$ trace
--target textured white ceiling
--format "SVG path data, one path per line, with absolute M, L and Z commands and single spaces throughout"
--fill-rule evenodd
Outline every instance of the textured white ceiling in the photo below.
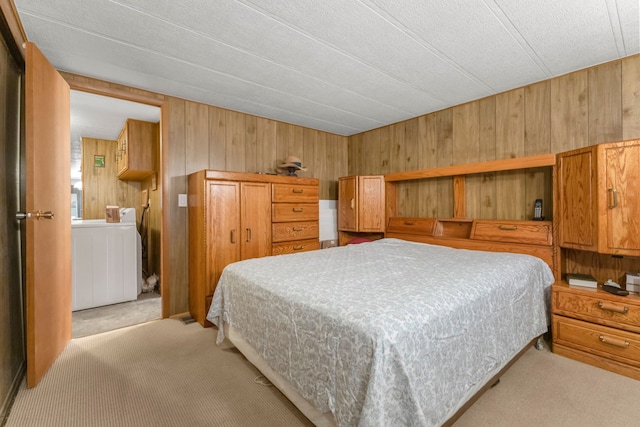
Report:
M 321 0 L 100 0 L 14 0 L 29 40 L 34 41 L 58 69 L 343 135 L 350 135 L 640 52 L 639 0 Z

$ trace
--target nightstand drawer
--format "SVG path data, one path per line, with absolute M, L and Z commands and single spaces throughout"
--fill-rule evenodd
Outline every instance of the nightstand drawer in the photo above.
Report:
M 272 222 L 282 222 L 305 221 L 313 221 L 319 219 L 319 204 L 307 204 L 299 203 L 301 204 L 285 203 L 272 203 Z
M 553 316 L 553 342 L 608 358 L 640 367 L 640 334 L 632 333 L 561 316 Z
M 319 237 L 319 223 L 316 221 L 309 221 L 307 222 L 277 223 L 272 223 L 272 242 L 278 242 L 309 239 Z
M 290 242 L 274 243 L 272 246 L 272 255 L 277 255 L 288 254 L 307 251 L 316 250 L 320 249 L 320 243 L 316 238 L 311 240 L 307 240 Z
M 272 184 L 272 202 L 277 203 L 317 203 L 319 200 L 319 190 L 318 186 L 297 185 L 291 184 Z
M 473 223 L 470 238 L 478 240 L 490 240 L 517 243 L 526 243 L 544 245 L 551 245 L 552 241 L 552 232 L 551 223 L 547 221 L 510 221 L 488 220 L 475 220 Z
M 635 332 L 640 332 L 640 306 L 633 304 L 631 298 L 627 299 L 618 297 L 617 299 L 610 296 L 602 291 L 598 291 L 588 292 L 592 295 L 587 295 L 587 290 L 580 293 L 574 292 L 554 292 L 553 299 L 553 312 L 567 316 L 575 317 L 609 326 L 617 327 L 631 330 Z

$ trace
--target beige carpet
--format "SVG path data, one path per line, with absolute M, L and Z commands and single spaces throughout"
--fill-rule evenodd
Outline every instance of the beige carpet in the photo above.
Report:
M 203 329 L 198 323 L 185 325 L 178 320 L 166 319 L 88 337 L 72 340 L 40 385 L 33 389 L 21 388 L 8 418 L 6 426 L 306 426 L 311 424 L 274 388 L 264 384 L 258 371 L 228 344 L 215 346 L 215 329 Z M 456 422 L 455 427 L 478 426 L 577 426 L 638 425 L 640 410 L 637 399 L 640 394 L 640 382 L 595 368 L 543 351 L 531 349 L 502 377 L 500 384 L 488 391 Z

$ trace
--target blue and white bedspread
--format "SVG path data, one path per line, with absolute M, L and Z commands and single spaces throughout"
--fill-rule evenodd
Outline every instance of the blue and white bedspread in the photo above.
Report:
M 307 400 L 323 413 L 330 410 L 339 426 L 438 426 L 452 416 L 484 383 L 510 360 L 531 340 L 547 331 L 548 289 L 554 278 L 547 264 L 534 256 L 465 250 L 385 238 L 375 242 L 302 253 L 247 260 L 227 266 L 219 281 L 207 319 L 219 326 L 218 343 L 225 339 L 221 321 L 226 322 L 252 346 L 270 367 L 279 373 Z

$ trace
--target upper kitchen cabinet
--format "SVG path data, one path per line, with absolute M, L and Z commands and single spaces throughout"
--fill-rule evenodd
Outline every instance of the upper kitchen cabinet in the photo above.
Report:
M 558 178 L 557 182 L 559 230 L 560 247 L 617 255 L 640 256 L 640 140 L 625 141 L 601 144 L 569 151 L 558 155 Z
M 117 140 L 116 159 L 117 165 L 117 177 L 122 180 L 136 181 L 140 181 L 155 172 L 155 166 L 156 150 L 158 146 L 159 130 L 159 125 L 155 123 L 131 119 L 127 119 L 125 124 Z

